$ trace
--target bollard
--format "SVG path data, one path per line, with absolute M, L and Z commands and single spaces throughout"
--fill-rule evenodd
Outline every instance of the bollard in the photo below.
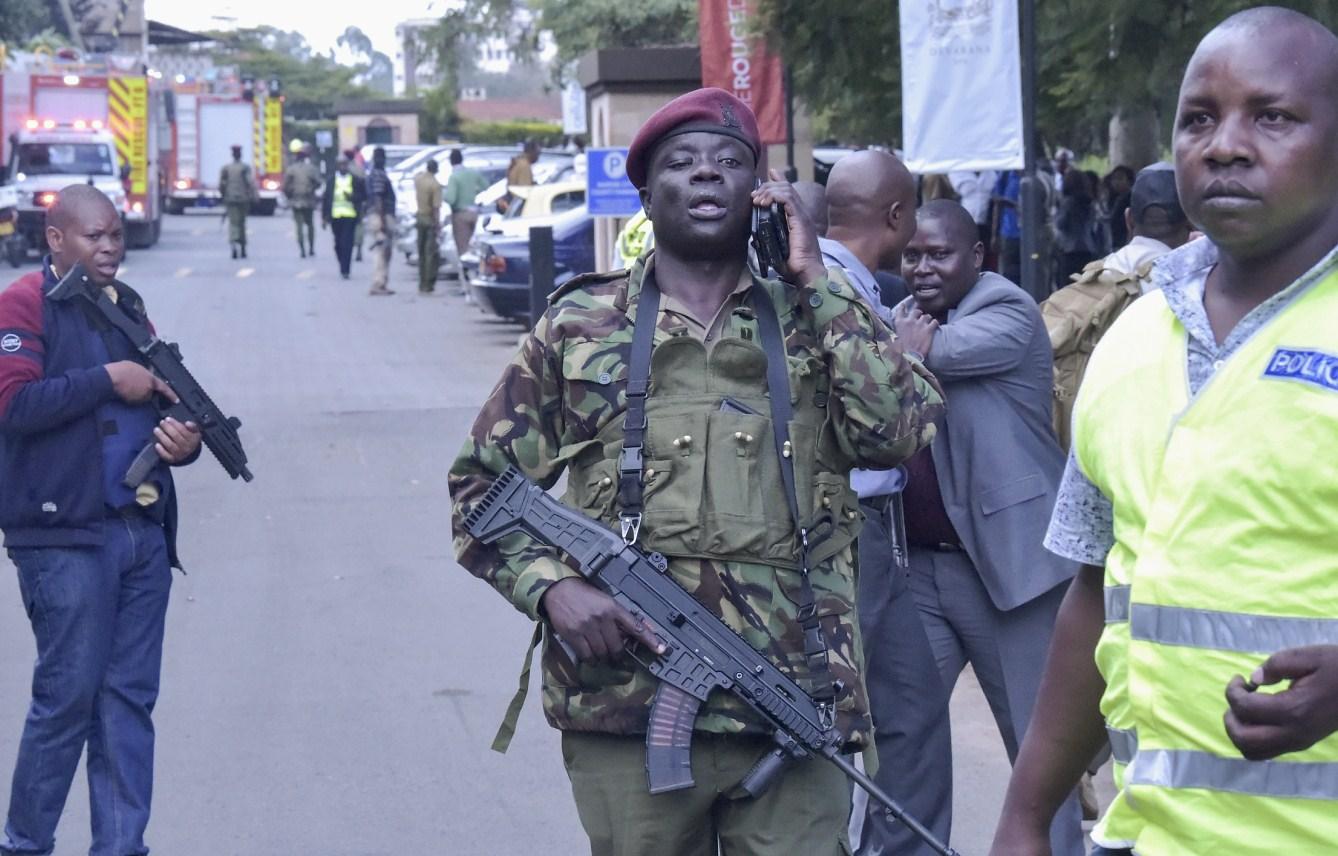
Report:
M 537 325 L 539 319 L 546 309 L 548 296 L 555 288 L 555 271 L 553 233 L 552 226 L 535 226 L 530 229 L 529 249 L 530 255 L 530 316 L 531 326 Z

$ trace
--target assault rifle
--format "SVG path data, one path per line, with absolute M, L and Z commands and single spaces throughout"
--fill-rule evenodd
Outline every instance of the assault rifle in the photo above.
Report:
M 700 706 L 716 688 L 728 691 L 767 721 L 777 746 L 757 763 L 739 785 L 748 796 L 757 797 L 794 761 L 817 756 L 829 760 L 869 794 L 893 818 L 903 823 L 942 856 L 960 856 L 906 812 L 841 753 L 843 737 L 835 727 L 832 708 L 817 703 L 797 684 L 687 592 L 667 573 L 668 561 L 658 553 L 648 555 L 623 541 L 618 534 L 554 499 L 511 466 L 494 483 L 464 521 L 468 533 L 486 544 L 517 531 L 569 555 L 584 577 L 649 626 L 666 648 L 662 655 L 634 645 L 630 653 L 660 681 L 652 706 L 647 733 L 646 769 L 651 794 L 693 787 L 690 756 L 693 724 Z
M 182 423 L 189 421 L 198 426 L 204 443 L 232 479 L 240 477 L 249 482 L 253 477 L 247 466 L 247 459 L 238 433 L 241 423 L 238 418 L 225 416 L 183 364 L 178 345 L 158 339 L 144 322 L 134 319 L 101 289 L 91 282 L 82 264 L 76 264 L 49 292 L 49 298 L 56 301 L 80 300 L 91 315 L 104 321 L 127 338 L 149 369 L 169 386 L 178 397 L 178 403 L 159 408 L 161 416 L 173 418 Z M 136 488 L 144 481 L 160 459 L 152 439 L 132 462 L 123 480 L 127 487 Z

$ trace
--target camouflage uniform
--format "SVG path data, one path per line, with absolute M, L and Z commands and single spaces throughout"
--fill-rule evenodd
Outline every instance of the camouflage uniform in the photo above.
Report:
M 305 157 L 291 164 L 286 170 L 283 180 L 283 192 L 287 198 L 293 214 L 301 256 L 314 254 L 314 212 L 323 180 L 318 167 Z
M 229 239 L 234 259 L 239 251 L 245 257 L 247 240 L 246 229 L 246 219 L 251 206 L 259 197 L 250 166 L 239 161 L 232 161 L 222 168 L 219 181 L 220 193 L 225 206 L 229 230 Z
M 673 312 L 663 305 L 657 322 L 648 413 L 645 516 L 640 545 L 668 555 L 670 572 L 688 591 L 805 686 L 802 634 L 795 617 L 799 577 L 796 540 L 785 502 L 765 474 L 769 467 L 779 485 L 765 386 L 765 362 L 748 290 L 732 294 L 722 311 L 723 325 L 703 343 L 691 337 Z M 449 475 L 460 564 L 491 584 L 534 620 L 547 586 L 577 574 L 554 552 L 518 535 L 484 546 L 465 535 L 461 520 L 509 462 L 548 488 L 569 468 L 567 502 L 616 529 L 616 458 L 621 445 L 627 366 L 639 288 L 652 251 L 627 272 L 581 277 L 560 290 L 488 399 Z M 838 531 L 815 551 L 812 579 L 834 678 L 843 683 L 836 722 L 854 746 L 867 745 L 870 727 L 854 601 L 853 540 L 862 521 L 846 475 L 852 466 L 891 467 L 932 441 L 943 401 L 930 374 L 903 355 L 889 331 L 837 271 L 805 288 L 764 281 L 786 334 L 795 417 L 791 426 L 801 516 L 831 513 Z M 544 640 L 542 701 L 550 724 L 565 731 L 644 734 L 657 680 L 627 657 L 615 664 L 573 663 L 560 646 Z M 703 705 L 695 729 L 718 734 L 765 733 L 753 715 L 722 691 Z M 757 415 L 719 411 L 724 395 L 751 405 Z

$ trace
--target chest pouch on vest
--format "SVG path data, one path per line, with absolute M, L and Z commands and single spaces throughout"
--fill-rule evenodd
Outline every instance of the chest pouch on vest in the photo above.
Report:
M 788 553 L 798 537 L 797 561 L 799 576 L 796 619 L 804 633 L 804 652 L 815 700 L 830 702 L 839 691 L 831 676 L 810 575 L 816 549 L 837 531 L 835 513 L 823 503 L 808 517 L 801 514 L 795 471 L 795 445 L 789 433 L 794 416 L 789 364 L 783 335 L 772 297 L 758 285 L 749 293 L 755 308 L 762 347 L 740 339 L 722 339 L 710 353 L 698 340 L 676 336 L 654 349 L 653 339 L 661 296 L 650 271 L 642 282 L 630 359 L 622 446 L 617 465 L 617 499 L 620 528 L 625 543 L 636 543 L 646 514 L 645 495 L 658 476 L 656 465 L 673 470 L 669 478 L 685 490 L 683 515 L 674 515 L 669 495 L 651 513 L 657 549 L 676 554 L 663 539 L 696 529 L 697 547 L 682 552 L 691 555 L 751 555 L 763 560 L 775 549 Z M 748 495 L 752 487 L 781 484 L 789 513 L 788 521 L 765 506 L 772 497 Z M 653 364 L 656 381 L 655 397 L 649 395 Z M 691 473 L 706 483 L 694 486 Z

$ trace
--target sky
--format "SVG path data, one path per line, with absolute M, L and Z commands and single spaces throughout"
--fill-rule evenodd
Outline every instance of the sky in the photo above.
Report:
M 394 28 L 400 22 L 411 18 L 436 17 L 444 4 L 443 0 L 324 0 L 317 2 L 286 2 L 277 0 L 195 0 L 189 3 L 178 0 L 146 0 L 146 12 L 149 19 L 190 30 L 268 25 L 284 30 L 301 32 L 315 51 L 324 53 L 336 46 L 336 40 L 346 27 L 356 24 L 370 37 L 375 48 L 395 59 Z

